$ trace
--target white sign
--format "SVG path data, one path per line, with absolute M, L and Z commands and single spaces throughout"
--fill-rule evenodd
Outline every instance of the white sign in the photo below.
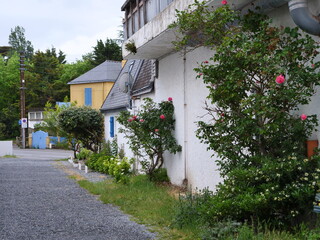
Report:
M 22 118 L 21 121 L 21 127 L 24 128 L 28 128 L 28 123 L 27 118 Z

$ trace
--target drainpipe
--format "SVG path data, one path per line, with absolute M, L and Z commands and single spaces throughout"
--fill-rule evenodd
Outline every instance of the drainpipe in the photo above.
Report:
M 188 112 L 187 103 L 187 95 L 186 97 L 187 91 L 187 81 L 186 76 L 187 78 L 187 71 L 186 73 L 187 68 L 186 63 L 186 49 L 184 49 L 183 62 L 183 104 L 184 108 L 183 113 L 184 111 L 184 144 L 183 148 L 184 156 L 184 176 L 183 185 L 186 187 L 188 187 L 188 117 L 187 110 Z
M 309 10 L 307 4 L 307 0 L 259 0 L 255 1 L 250 1 L 250 3 L 246 6 L 252 5 L 255 7 L 259 7 L 262 11 L 267 12 L 279 7 L 280 7 L 288 2 L 290 13 L 291 16 L 295 24 L 300 28 L 308 33 L 313 35 L 320 36 L 320 17 L 312 15 Z
M 320 17 L 312 15 L 309 10 L 307 4 L 307 0 L 292 0 L 290 1 L 289 2 L 289 6 L 290 14 L 292 18 L 296 25 L 300 27 L 303 30 L 313 35 L 320 36 Z

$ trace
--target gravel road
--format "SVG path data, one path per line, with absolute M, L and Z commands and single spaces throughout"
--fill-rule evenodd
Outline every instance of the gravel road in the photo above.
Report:
M 100 240 L 104 239 L 121 240 L 121 239 L 132 240 L 154 239 L 155 235 L 147 231 L 145 227 L 129 220 L 128 216 L 124 214 L 115 207 L 102 203 L 84 189 L 80 188 L 74 180 L 68 178 L 66 173 L 60 168 L 56 166 L 56 162 L 46 159 L 54 159 L 53 155 L 45 159 L 42 154 L 32 151 L 34 157 L 30 157 L 27 150 L 22 150 L 27 152 L 24 159 L 22 153 L 19 154 L 15 153 L 20 158 L 0 158 L 0 240 L 45 240 L 49 239 L 60 240 Z M 65 168 L 69 166 L 63 165 Z

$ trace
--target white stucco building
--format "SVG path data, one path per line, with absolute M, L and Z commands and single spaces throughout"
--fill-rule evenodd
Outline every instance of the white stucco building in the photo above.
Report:
M 182 147 L 182 152 L 175 155 L 165 154 L 165 165 L 172 183 L 179 185 L 186 183 L 193 188 L 202 189 L 206 187 L 214 189 L 217 183 L 221 180 L 215 164 L 215 157 L 213 151 L 207 151 L 207 147 L 196 137 L 197 121 L 205 119 L 206 112 L 204 108 L 208 91 L 201 79 L 196 79 L 196 74 L 193 69 L 201 62 L 209 59 L 213 53 L 207 48 L 199 48 L 184 55 L 175 51 L 172 42 L 176 38 L 173 29 L 168 29 L 168 25 L 174 21 L 176 9 L 182 10 L 195 1 L 192 0 L 126 0 L 121 9 L 125 12 L 124 29 L 126 40 L 123 46 L 123 54 L 125 59 L 155 59 L 157 67 L 154 82 L 154 89 L 149 92 L 137 95 L 133 99 L 133 110 L 138 110 L 143 97 L 147 96 L 153 98 L 155 102 L 159 102 L 172 96 L 175 108 L 176 128 L 175 134 L 177 141 Z M 260 6 L 263 11 L 273 18 L 274 24 L 288 26 L 296 26 L 295 22 L 303 29 L 313 34 L 320 35 L 320 25 L 318 20 L 310 15 L 318 15 L 320 10 L 320 2 L 316 0 L 294 0 L 290 1 L 282 0 L 261 0 L 257 1 L 247 0 L 231 0 L 227 2 L 235 8 L 245 11 L 249 7 Z M 320 109 L 318 105 L 320 98 L 317 94 L 309 106 L 302 107 L 301 112 L 320 115 Z M 125 49 L 125 44 L 133 41 L 138 51 L 134 54 Z M 221 0 L 209 1 L 209 5 L 216 7 L 221 5 Z M 316 133 L 311 137 L 320 139 Z M 288 1 L 291 8 L 291 16 L 288 5 Z M 306 7 L 305 3 L 309 3 L 309 8 Z M 314 36 L 318 41 L 320 37 Z

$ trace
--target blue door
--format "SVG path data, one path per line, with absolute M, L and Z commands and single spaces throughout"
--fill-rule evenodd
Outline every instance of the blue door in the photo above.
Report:
M 46 147 L 46 140 L 48 136 L 48 133 L 46 132 L 40 131 L 36 131 L 38 132 L 32 133 L 32 148 L 43 149 L 47 148 Z

